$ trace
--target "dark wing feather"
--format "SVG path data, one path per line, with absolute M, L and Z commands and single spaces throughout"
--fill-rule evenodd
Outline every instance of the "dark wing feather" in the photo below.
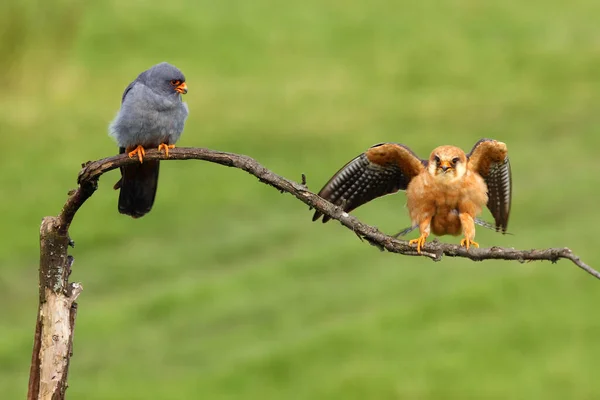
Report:
M 339 170 L 319 192 L 319 196 L 343 208 L 344 211 L 348 212 L 378 197 L 406 189 L 411 179 L 422 171 L 426 162 L 417 157 L 412 151 L 405 146 L 394 143 L 382 143 L 376 145 L 352 160 Z M 316 210 L 312 221 L 319 219 L 323 214 Z M 330 218 L 324 214 L 322 222 L 327 222 Z
M 488 189 L 488 201 L 487 206 L 494 218 L 496 231 L 502 231 L 502 233 L 506 233 L 511 206 L 512 192 L 512 177 L 510 164 L 506 144 L 490 139 L 481 139 L 475 145 L 471 151 L 467 156 L 471 165 L 473 170 L 480 174 L 484 179 Z
M 124 101 L 126 97 L 126 96 L 131 89 L 132 89 L 136 82 L 135 80 L 128 85 L 124 91 L 124 92 L 122 96 L 122 105 Z

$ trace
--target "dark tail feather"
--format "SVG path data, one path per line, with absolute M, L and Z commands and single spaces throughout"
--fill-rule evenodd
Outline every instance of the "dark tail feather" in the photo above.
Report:
M 135 218 L 141 217 L 150 211 L 154 202 L 157 188 L 159 172 L 159 161 L 144 161 L 143 163 L 137 164 L 133 164 L 121 167 L 122 178 L 115 184 L 114 188 L 120 190 L 118 205 L 119 212 Z
M 413 226 L 411 226 L 406 228 L 394 235 L 392 235 L 392 237 L 397 238 L 403 236 L 404 236 L 409 233 L 416 229 L 419 226 L 417 225 Z

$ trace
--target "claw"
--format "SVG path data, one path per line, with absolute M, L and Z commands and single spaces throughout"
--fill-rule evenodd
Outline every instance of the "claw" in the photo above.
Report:
M 169 155 L 169 149 L 171 149 L 175 148 L 175 146 L 174 144 L 168 145 L 164 143 L 161 143 L 158 147 L 158 151 L 160 151 L 164 150 L 167 158 Z
M 460 245 L 467 248 L 468 251 L 471 245 L 477 248 L 479 248 L 479 244 L 476 242 L 467 238 L 465 238 L 461 240 Z
M 128 153 L 128 156 L 131 158 L 135 157 L 137 154 L 138 160 L 139 158 L 140 163 L 143 163 L 143 158 L 145 155 L 145 149 L 140 145 L 139 144 L 136 148 Z
M 421 249 L 425 244 L 427 236 L 425 235 L 421 235 L 419 238 L 410 240 L 409 243 L 409 245 L 417 245 L 417 251 L 420 255 L 421 251 Z

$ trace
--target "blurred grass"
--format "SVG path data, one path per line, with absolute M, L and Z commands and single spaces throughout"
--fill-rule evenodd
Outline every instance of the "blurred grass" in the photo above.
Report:
M 0 158 L 0 207 L 4 210 L 0 254 L 0 384 L 4 399 L 23 397 L 26 389 L 37 296 L 38 227 L 42 216 L 57 214 L 74 182 L 81 162 L 114 154 L 117 148 L 107 135 L 107 125 L 117 111 L 122 90 L 142 70 L 165 59 L 182 68 L 191 90 L 186 97 L 191 113 L 180 145 L 207 147 L 248 154 L 281 175 L 297 180 L 306 172 L 309 186 L 315 191 L 345 162 L 375 142 L 403 141 L 424 157 L 438 144 L 455 144 L 467 149 L 480 137 L 493 137 L 509 143 L 516 190 L 508 237 L 479 229 L 479 243 L 522 248 L 569 246 L 592 266 L 600 267 L 595 228 L 600 221 L 597 184 L 600 113 L 600 3 L 593 1 L 433 1 L 413 2 L 309 0 L 303 2 L 245 1 L 98 2 L 11 0 L 0 4 L 0 72 L 7 80 L 0 94 L 0 124 L 5 150 Z M 600 295 L 595 281 L 566 262 L 524 264 L 446 259 L 441 263 L 378 252 L 335 223 L 311 224 L 311 213 L 297 201 L 262 184 L 241 171 L 198 162 L 168 162 L 163 167 L 155 210 L 137 222 L 116 213 L 115 171 L 102 178 L 100 189 L 78 214 L 71 232 L 76 243 L 73 279 L 83 283 L 68 397 L 75 399 L 341 399 L 422 399 L 471 398 L 584 399 L 600 397 L 600 385 L 593 372 L 600 354 L 600 321 L 594 316 Z M 383 198 L 354 213 L 365 222 L 391 233 L 408 224 L 403 194 Z

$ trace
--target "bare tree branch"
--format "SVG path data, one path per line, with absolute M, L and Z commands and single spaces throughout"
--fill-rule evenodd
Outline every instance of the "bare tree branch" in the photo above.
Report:
M 241 169 L 257 177 L 261 182 L 270 185 L 283 192 L 289 193 L 311 207 L 336 220 L 376 247 L 391 252 L 407 255 L 428 257 L 438 262 L 443 256 L 462 257 L 477 261 L 492 259 L 515 260 L 520 262 L 529 261 L 547 260 L 553 263 L 562 258 L 570 260 L 576 265 L 600 280 L 600 273 L 584 263 L 567 248 L 553 248 L 541 250 L 517 250 L 510 248 L 493 247 L 489 248 L 472 248 L 468 251 L 461 246 L 434 241 L 426 243 L 421 254 L 417 253 L 414 246 L 409 246 L 407 241 L 398 240 L 381 232 L 376 228 L 362 223 L 354 217 L 308 190 L 306 186 L 306 177 L 302 174 L 302 185 L 277 175 L 260 164 L 252 158 L 247 156 L 201 148 L 175 148 L 169 152 L 169 160 L 185 160 L 194 159 L 212 162 L 227 166 Z M 124 165 L 139 162 L 123 154 L 86 164 L 78 179 L 80 186 L 70 197 L 61 215 L 63 221 L 71 221 L 74 214 L 81 205 L 93 192 L 97 186 L 97 180 L 104 173 Z M 146 158 L 152 160 L 166 160 L 164 154 L 154 150 L 146 152 Z
M 82 289 L 80 284 L 67 283 L 73 258 L 68 255 L 68 246 L 73 244 L 68 235 L 68 230 L 78 210 L 97 188 L 99 179 L 102 174 L 122 166 L 139 162 L 124 154 L 84 164 L 78 176 L 78 188 L 71 191 L 58 217 L 45 217 L 42 223 L 40 235 L 40 304 L 34 340 L 28 399 L 63 399 L 67 384 L 66 380 L 72 346 L 76 309 L 75 301 Z M 176 148 L 169 151 L 169 158 L 156 150 L 147 150 L 145 160 L 203 160 L 243 170 L 257 177 L 260 181 L 277 189 L 291 194 L 307 205 L 336 220 L 352 231 L 360 238 L 382 250 L 405 255 L 428 257 L 435 261 L 441 260 L 443 256 L 461 257 L 476 261 L 491 259 L 515 260 L 520 262 L 546 260 L 554 263 L 562 258 L 567 259 L 596 278 L 600 279 L 600 273 L 584 263 L 567 248 L 553 248 L 537 250 L 518 250 L 498 247 L 466 249 L 457 245 L 442 243 L 436 240 L 426 243 L 420 254 L 406 241 L 398 240 L 381 232 L 376 228 L 362 223 L 354 217 L 308 190 L 304 174 L 300 184 L 277 175 L 248 156 L 200 148 Z

